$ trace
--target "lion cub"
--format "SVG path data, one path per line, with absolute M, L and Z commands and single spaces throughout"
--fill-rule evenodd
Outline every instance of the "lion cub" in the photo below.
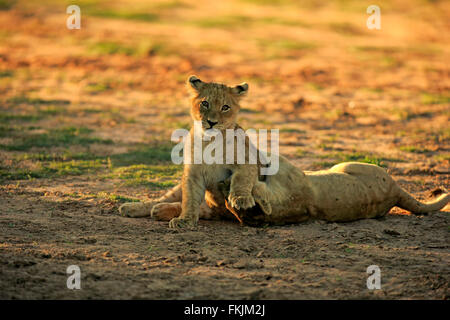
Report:
M 156 201 L 145 203 L 129 203 L 122 205 L 119 209 L 123 215 L 134 217 L 146 216 L 150 215 L 159 220 L 170 220 L 169 227 L 176 227 L 185 225 L 195 226 L 200 216 L 204 218 L 211 218 L 215 215 L 231 215 L 227 208 L 219 184 L 227 179 L 231 178 L 227 205 L 237 209 L 247 209 L 255 206 L 253 192 L 258 192 L 259 189 L 254 187 L 260 179 L 260 169 L 262 165 L 259 160 L 253 165 L 249 160 L 250 139 L 245 135 L 245 163 L 237 164 L 238 153 L 243 151 L 238 149 L 239 142 L 237 134 L 232 145 L 224 143 L 222 153 L 223 159 L 222 164 L 213 163 L 209 164 L 203 163 L 185 163 L 181 184 Z M 207 134 L 211 128 L 221 132 L 224 140 L 230 128 L 233 133 L 242 128 L 235 123 L 240 107 L 239 101 L 248 93 L 248 84 L 244 83 L 231 87 L 222 84 L 202 82 L 197 76 L 192 76 L 186 81 L 191 94 L 191 115 L 193 120 L 201 122 L 201 135 Z M 192 126 L 190 133 L 190 150 L 183 150 L 191 154 L 191 159 L 194 159 L 194 138 L 197 133 Z M 258 203 L 263 210 L 270 214 L 271 209 L 265 201 L 264 196 L 257 196 Z M 202 151 L 213 142 L 214 138 L 202 140 Z M 227 158 L 231 153 L 235 159 L 231 162 Z

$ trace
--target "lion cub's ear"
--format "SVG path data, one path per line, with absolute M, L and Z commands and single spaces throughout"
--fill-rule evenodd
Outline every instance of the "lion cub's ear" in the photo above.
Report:
M 189 77 L 187 83 L 189 86 L 191 88 L 198 92 L 202 87 L 204 83 L 197 77 L 197 76 L 193 75 Z
M 248 84 L 244 82 L 232 88 L 233 93 L 237 94 L 237 95 L 241 96 L 245 95 L 248 91 L 249 86 L 248 85 Z

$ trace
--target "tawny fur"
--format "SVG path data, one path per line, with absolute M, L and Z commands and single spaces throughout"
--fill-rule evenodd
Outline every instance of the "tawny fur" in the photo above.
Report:
M 312 172 L 304 172 L 280 155 L 278 174 L 263 177 L 259 176 L 260 164 L 185 164 L 181 183 L 158 200 L 145 203 L 126 203 L 119 208 L 121 214 L 131 217 L 151 216 L 156 219 L 170 221 L 170 227 L 177 227 L 196 224 L 199 218 L 213 219 L 235 216 L 239 221 L 250 225 L 295 223 L 313 219 L 320 219 L 330 221 L 351 221 L 359 219 L 380 217 L 388 213 L 392 207 L 397 206 L 417 214 L 440 210 L 450 201 L 450 194 L 443 194 L 430 203 L 421 203 L 401 188 L 387 173 L 383 168 L 370 164 L 351 162 L 338 164 L 328 170 Z M 213 123 L 218 122 L 213 127 L 224 132 L 228 129 L 236 129 L 240 128 L 236 123 L 240 98 L 249 90 L 246 83 L 233 87 L 212 83 L 205 83 L 193 75 L 188 81 L 188 86 L 193 92 L 191 114 L 193 119 L 201 121 L 205 131 Z M 202 101 L 208 101 L 208 109 L 202 105 Z M 208 145 L 211 141 L 203 141 L 203 148 Z M 230 106 L 227 111 L 222 110 L 224 105 Z M 191 139 L 195 136 L 191 128 Z M 225 148 L 224 157 L 227 153 Z

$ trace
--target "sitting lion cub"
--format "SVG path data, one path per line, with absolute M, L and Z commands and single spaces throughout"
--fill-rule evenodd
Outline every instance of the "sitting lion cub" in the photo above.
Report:
M 329 221 L 350 221 L 359 219 L 380 217 L 388 213 L 392 207 L 397 206 L 417 214 L 440 210 L 450 201 L 450 194 L 443 194 L 430 203 L 425 204 L 418 201 L 400 187 L 387 173 L 383 168 L 370 164 L 351 162 L 338 164 L 328 170 L 305 172 L 291 164 L 285 157 L 279 156 L 279 171 L 275 175 L 259 176 L 261 164 L 185 164 L 182 182 L 158 200 L 145 203 L 127 203 L 118 208 L 122 215 L 132 217 L 151 216 L 156 219 L 170 221 L 169 226 L 174 227 L 196 224 L 199 218 L 232 217 L 231 213 L 242 223 L 253 225 L 296 223 L 311 219 L 321 219 Z M 213 128 L 223 131 L 227 129 L 239 129 L 236 120 L 239 109 L 239 99 L 248 92 L 248 85 L 244 83 L 233 87 L 215 83 L 206 83 L 192 75 L 187 82 L 193 93 L 191 113 L 194 120 L 200 120 L 204 130 Z M 207 146 L 211 142 L 203 141 L 203 147 Z M 191 140 L 195 136 L 191 129 Z M 249 142 L 246 136 L 245 142 L 247 147 Z M 224 149 L 223 156 L 228 153 Z
M 244 136 L 245 150 L 245 160 L 243 164 L 238 164 L 237 158 L 242 150 L 238 150 L 238 134 L 235 135 L 233 145 L 225 144 L 222 154 L 223 158 L 222 164 L 213 163 L 185 164 L 181 185 L 174 188 L 164 196 L 156 201 L 144 203 L 127 203 L 118 208 L 123 215 L 133 217 L 150 216 L 160 220 L 170 220 L 170 226 L 195 225 L 200 217 L 209 218 L 231 215 L 226 208 L 222 192 L 219 189 L 219 184 L 231 176 L 229 193 L 227 199 L 231 207 L 238 209 L 247 209 L 255 206 L 254 198 L 252 193 L 255 183 L 264 177 L 259 176 L 261 164 L 259 160 L 253 165 L 249 159 L 250 140 L 248 136 Z M 210 129 L 215 129 L 221 131 L 223 137 L 227 136 L 226 130 L 237 132 L 243 130 L 235 123 L 240 108 L 239 101 L 248 92 L 248 85 L 244 83 L 233 87 L 215 83 L 205 83 L 195 76 L 191 76 L 188 80 L 188 87 L 192 93 L 192 100 L 191 115 L 194 121 L 201 121 L 202 135 Z M 194 159 L 194 138 L 196 133 L 193 126 L 190 131 L 191 149 L 183 152 L 191 152 L 191 159 Z M 258 200 L 261 208 L 270 213 L 270 208 L 264 200 L 264 196 L 259 196 Z M 206 148 L 213 140 L 202 141 L 202 151 Z M 234 161 L 228 161 L 227 155 L 233 154 Z

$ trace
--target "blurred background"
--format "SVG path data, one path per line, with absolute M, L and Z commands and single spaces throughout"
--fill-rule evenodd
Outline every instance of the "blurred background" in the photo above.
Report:
M 244 101 L 240 122 L 244 128 L 280 128 L 281 152 L 305 169 L 322 169 L 342 161 L 362 161 L 385 166 L 392 174 L 404 176 L 406 185 L 413 191 L 448 182 L 450 85 L 449 50 L 450 1 L 403 0 L 370 2 L 360 1 L 279 0 L 187 1 L 110 1 L 96 0 L 74 1 L 40 1 L 0 0 L 0 179 L 6 184 L 19 182 L 37 189 L 47 181 L 53 181 L 53 188 L 69 196 L 84 197 L 105 197 L 112 201 L 130 201 L 160 193 L 164 189 L 177 183 L 182 168 L 170 163 L 170 133 L 177 128 L 187 128 L 190 124 L 188 96 L 185 87 L 186 78 L 193 73 L 204 80 L 235 84 L 245 81 L 250 85 L 249 97 Z M 81 8 L 81 30 L 68 30 L 66 7 L 75 3 Z M 373 3 L 381 8 L 381 30 L 369 30 L 365 24 L 369 16 L 365 11 Z

